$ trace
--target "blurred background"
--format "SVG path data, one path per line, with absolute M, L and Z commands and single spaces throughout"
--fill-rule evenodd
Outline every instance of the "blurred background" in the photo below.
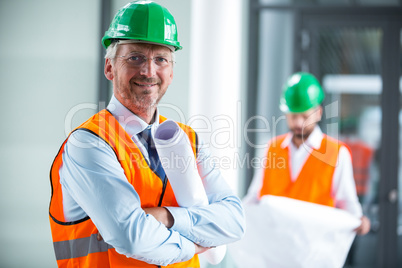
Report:
M 357 238 L 345 267 L 402 267 L 402 111 L 401 85 L 402 45 L 402 1 L 397 0 L 155 0 L 169 9 L 175 17 L 183 50 L 177 52 L 173 82 L 160 105 L 163 115 L 193 126 L 209 145 L 227 181 L 241 197 L 246 193 L 254 172 L 251 161 L 271 137 L 286 132 L 286 124 L 278 104 L 283 82 L 294 71 L 309 71 L 318 77 L 327 93 L 324 105 L 325 113 L 321 126 L 323 131 L 344 141 L 351 147 L 357 189 L 365 214 L 372 220 L 372 229 L 368 235 Z M 103 74 L 104 51 L 100 41 L 116 11 L 128 2 L 120 0 L 51 0 L 0 0 L 1 49 L 0 53 L 1 113 L 4 117 L 0 135 L 0 238 L 1 244 L 0 267 L 56 267 L 48 218 L 48 208 L 50 197 L 49 169 L 62 142 L 73 128 L 107 105 L 111 95 L 111 86 Z M 224 261 L 216 267 L 236 267 L 228 253 Z

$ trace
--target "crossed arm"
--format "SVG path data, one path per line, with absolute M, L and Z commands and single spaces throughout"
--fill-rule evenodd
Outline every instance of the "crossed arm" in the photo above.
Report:
M 152 208 L 146 208 L 144 209 L 145 213 L 152 215 L 155 219 L 163 224 L 168 228 L 172 227 L 174 223 L 174 219 L 172 215 L 169 211 L 169 210 L 164 207 L 154 207 Z M 195 247 L 195 254 L 200 254 L 208 250 L 210 248 L 208 247 L 203 247 L 194 243 Z
M 79 136 L 75 139 L 92 142 L 95 146 L 88 148 L 80 148 L 68 142 L 63 153 L 63 165 L 60 171 L 61 182 L 63 189 L 63 199 L 66 219 L 72 221 L 82 219 L 87 215 L 91 218 L 105 241 L 112 246 L 121 254 L 147 262 L 159 265 L 165 265 L 190 259 L 195 254 L 200 253 L 211 247 L 233 242 L 241 238 L 244 232 L 244 215 L 240 200 L 233 193 L 216 168 L 209 163 L 209 152 L 200 148 L 197 165 L 202 178 L 210 205 L 192 208 L 169 207 L 163 208 L 150 208 L 142 209 L 140 199 L 134 188 L 127 180 L 113 150 L 106 144 L 100 145 L 103 141 L 89 133 L 78 130 L 72 134 Z

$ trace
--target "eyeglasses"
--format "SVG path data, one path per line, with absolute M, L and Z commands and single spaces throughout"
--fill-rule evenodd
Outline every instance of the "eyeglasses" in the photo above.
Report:
M 127 64 L 128 64 L 133 67 L 138 67 L 143 65 L 146 61 L 151 60 L 152 60 L 155 65 L 160 68 L 163 68 L 168 66 L 170 62 L 174 62 L 173 60 L 169 60 L 166 58 L 162 56 L 157 56 L 152 58 L 148 58 L 144 55 L 140 53 L 132 53 L 125 56 L 117 56 L 115 57 L 123 58 L 126 60 Z

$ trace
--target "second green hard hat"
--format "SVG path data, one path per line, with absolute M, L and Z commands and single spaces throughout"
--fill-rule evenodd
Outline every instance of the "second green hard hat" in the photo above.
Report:
M 297 113 L 301 113 L 320 105 L 324 99 L 325 95 L 323 90 L 320 84 L 316 78 L 312 74 L 303 72 L 292 74 L 286 82 L 284 86 L 282 95 L 280 101 L 280 109 L 284 112 Z
M 119 10 L 111 23 L 109 28 L 102 39 L 102 45 L 106 48 L 110 45 L 113 39 L 130 39 L 154 43 L 173 47 L 176 51 L 181 49 L 178 39 L 177 27 L 173 16 L 166 8 L 152 1 L 134 1 L 129 3 Z

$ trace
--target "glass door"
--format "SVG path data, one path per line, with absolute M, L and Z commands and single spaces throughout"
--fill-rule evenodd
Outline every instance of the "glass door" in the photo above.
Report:
M 381 159 L 379 155 L 381 140 L 381 96 L 382 90 L 380 61 L 382 33 L 381 28 L 372 28 L 348 27 L 319 29 L 318 33 L 320 78 L 327 95 L 324 107 L 336 107 L 337 111 L 330 119 L 327 114 L 327 118 L 333 121 L 322 120 L 324 130 L 326 125 L 338 125 L 334 133 L 327 133 L 340 139 L 349 147 L 352 155 L 353 171 L 358 197 L 363 209 L 363 214 L 369 218 L 372 224 L 371 231 L 365 236 L 357 237 L 353 243 L 346 262 L 346 267 L 373 267 L 376 262 L 376 248 L 380 223 L 379 214 L 379 205 L 378 201 Z
M 372 224 L 370 232 L 364 236 L 357 236 L 351 248 L 345 267 L 402 267 L 402 173 L 401 160 L 402 148 L 399 130 L 402 126 L 402 102 L 400 95 L 400 86 L 402 50 L 401 37 L 401 18 L 392 20 L 389 16 L 380 16 L 372 17 L 359 14 L 347 15 L 330 11 L 328 15 L 308 13 L 300 13 L 300 28 L 295 30 L 301 33 L 300 45 L 296 47 L 295 70 L 311 72 L 319 78 L 327 94 L 324 104 L 324 114 L 321 126 L 324 132 L 339 139 L 348 145 L 352 154 L 353 168 L 357 194 L 365 215 L 370 219 Z

